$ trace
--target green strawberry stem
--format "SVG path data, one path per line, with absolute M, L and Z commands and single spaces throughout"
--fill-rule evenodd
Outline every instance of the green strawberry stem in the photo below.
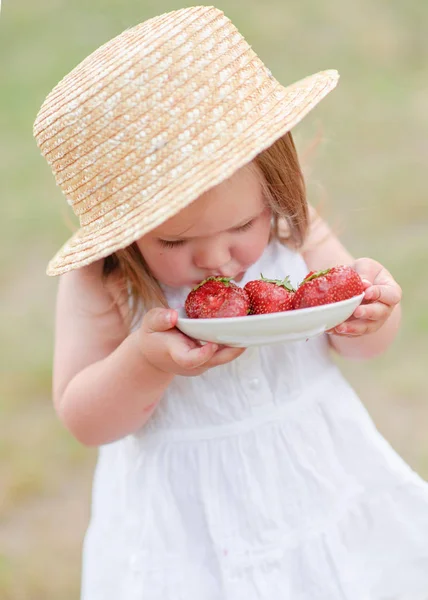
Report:
M 291 284 L 289 276 L 287 276 L 282 280 L 277 280 L 265 278 L 262 273 L 260 273 L 261 279 L 261 280 L 283 287 L 289 291 L 291 292 L 295 292 L 296 291 L 292 285 Z
M 215 280 L 223 283 L 227 286 L 228 286 L 232 278 L 228 278 L 212 276 L 202 281 L 196 286 L 192 289 L 195 290 L 197 289 L 209 281 Z
M 308 282 L 321 276 L 323 276 L 329 273 L 331 269 L 330 268 L 325 270 L 312 273 L 303 280 L 300 285 L 301 285 Z

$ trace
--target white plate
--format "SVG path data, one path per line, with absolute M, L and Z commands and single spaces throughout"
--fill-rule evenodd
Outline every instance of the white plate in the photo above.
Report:
M 177 328 L 190 337 L 205 342 L 209 341 L 233 347 L 244 347 L 296 341 L 314 337 L 338 325 L 350 317 L 365 295 L 361 294 L 343 301 L 320 306 L 270 314 L 241 317 L 205 319 L 191 319 L 186 317 L 184 308 L 178 308 L 179 317 L 177 323 Z

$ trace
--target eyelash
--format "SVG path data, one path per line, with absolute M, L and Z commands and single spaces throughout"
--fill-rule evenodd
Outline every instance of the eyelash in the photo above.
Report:
M 168 248 L 172 248 L 184 245 L 186 241 L 187 240 L 183 240 L 171 241 L 159 239 L 160 244 L 164 247 Z M 243 232 L 249 230 L 254 224 L 254 220 L 252 220 L 247 223 L 235 229 L 236 232 Z
M 159 241 L 161 245 L 167 248 L 172 248 L 183 245 L 185 242 L 185 240 L 169 241 L 160 239 Z
M 236 229 L 236 231 L 241 232 L 245 231 L 251 228 L 254 224 L 254 220 L 252 220 L 248 222 L 240 227 Z

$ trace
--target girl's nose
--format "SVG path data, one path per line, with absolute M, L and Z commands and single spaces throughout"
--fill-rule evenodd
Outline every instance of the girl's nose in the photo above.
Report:
M 194 264 L 200 269 L 211 271 L 216 271 L 229 263 L 231 259 L 230 249 L 229 249 L 228 245 L 220 241 L 215 241 L 211 242 L 205 241 L 196 250 L 194 256 Z

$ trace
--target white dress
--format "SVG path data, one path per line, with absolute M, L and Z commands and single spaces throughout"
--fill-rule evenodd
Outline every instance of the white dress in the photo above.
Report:
M 193 378 L 176 377 L 150 421 L 137 433 L 101 448 L 94 481 L 92 515 L 84 545 L 82 599 L 90 600 L 428 600 L 428 486 L 402 460 L 378 432 L 360 401 L 331 360 L 325 336 L 306 341 L 249 349 L 234 361 Z M 308 272 L 301 256 L 273 241 L 258 262 L 249 269 L 241 285 L 263 273 L 266 278 L 289 274 L 296 285 Z M 178 306 L 189 290 L 165 290 L 171 306 Z

